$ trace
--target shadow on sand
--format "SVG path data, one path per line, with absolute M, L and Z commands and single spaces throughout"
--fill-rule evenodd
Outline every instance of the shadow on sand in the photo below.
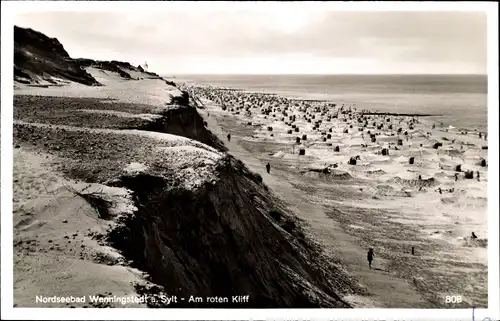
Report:
M 379 268 L 373 268 L 373 270 L 381 271 L 389 273 L 389 271 Z

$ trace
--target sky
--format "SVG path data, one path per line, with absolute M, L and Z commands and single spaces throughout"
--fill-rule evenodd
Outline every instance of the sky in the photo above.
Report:
M 31 28 L 58 39 L 73 58 L 128 61 L 136 65 L 147 62 L 150 70 L 164 75 L 189 74 L 487 74 L 487 35 L 486 14 L 481 12 L 456 12 L 406 11 L 394 12 L 372 11 L 334 11 L 309 7 L 304 2 L 301 7 L 287 7 L 285 3 L 282 8 L 249 7 L 239 10 L 163 10 L 132 12 L 56 11 L 18 14 L 15 18 L 15 25 Z

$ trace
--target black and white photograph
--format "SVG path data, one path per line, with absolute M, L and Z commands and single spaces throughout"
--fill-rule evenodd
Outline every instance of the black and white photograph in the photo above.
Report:
M 19 312 L 26 318 L 31 308 L 46 308 L 43 316 L 57 319 L 60 310 L 69 318 L 93 319 L 85 314 L 96 310 L 127 319 L 168 309 L 183 309 L 174 318 L 204 310 L 197 318 L 248 318 L 255 312 L 275 318 L 309 316 L 317 310 L 339 309 L 323 316 L 391 317 L 391 310 L 406 309 L 405 318 L 423 316 L 455 320 L 498 320 L 498 145 L 498 3 L 393 3 L 277 2 L 62 2 L 22 1 L 2 4 L 2 310 L 14 319 Z M 32 311 L 31 318 L 43 317 Z

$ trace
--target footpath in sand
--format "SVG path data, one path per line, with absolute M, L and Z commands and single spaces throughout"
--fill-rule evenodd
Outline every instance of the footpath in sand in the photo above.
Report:
M 262 175 L 264 183 L 268 186 L 289 205 L 290 209 L 298 213 L 307 213 L 307 216 L 300 216 L 308 220 L 310 232 L 325 248 L 327 254 L 335 253 L 337 257 L 341 257 L 351 273 L 359 280 L 361 284 L 369 294 L 368 296 L 350 296 L 344 298 L 357 307 L 363 307 L 378 308 L 382 307 L 393 308 L 408 306 L 415 307 L 425 307 L 425 303 L 417 292 L 402 279 L 395 277 L 384 271 L 380 273 L 372 273 L 367 266 L 365 249 L 356 244 L 352 237 L 342 231 L 337 224 L 326 215 L 325 210 L 322 205 L 310 203 L 303 192 L 295 188 L 282 176 L 272 170 L 271 175 L 266 174 L 265 164 L 239 145 L 239 136 L 233 132 L 230 142 L 226 138 L 227 132 L 223 130 L 214 116 L 208 117 L 206 112 L 200 112 L 208 124 L 208 128 L 221 139 L 226 139 L 225 143 L 229 153 L 242 161 L 252 170 Z M 210 115 L 216 115 L 215 111 L 210 111 Z
M 365 126 L 364 135 L 371 137 L 367 129 L 377 133 L 374 141 L 364 136 L 362 130 L 352 126 L 360 120 L 349 115 L 349 120 L 327 119 L 324 114 L 305 109 L 289 108 L 295 104 L 276 97 L 280 104 L 273 105 L 273 96 L 223 90 L 197 88 L 193 89 L 203 106 L 200 110 L 212 131 L 224 141 L 231 154 L 240 159 L 251 169 L 261 174 L 265 183 L 278 195 L 303 219 L 309 223 L 309 233 L 326 248 L 327 253 L 337 253 L 351 274 L 357 278 L 369 295 L 347 297 L 357 307 L 428 308 L 456 308 L 487 306 L 487 238 L 485 197 L 487 172 L 478 163 L 487 156 L 484 139 L 465 134 L 455 129 L 435 128 L 422 119 L 414 121 L 416 129 L 406 123 L 399 125 L 406 128 L 410 135 L 401 135 L 403 146 L 390 142 L 399 138 L 388 133 L 387 126 Z M 366 253 L 369 247 L 375 248 L 376 255 L 372 271 L 368 267 Z M 451 306 L 444 301 L 445 295 L 461 295 L 464 301 Z M 474 179 L 463 179 L 465 170 L 474 170 Z M 360 155 L 357 166 L 349 164 L 349 157 Z M 391 128 L 400 119 L 405 119 L 394 114 L 390 120 Z M 307 140 L 294 145 L 295 138 L 307 134 Z M 319 125 L 310 121 L 315 116 L 324 121 Z M 298 156 L 298 148 L 306 148 L 306 155 Z M 468 238 L 472 230 L 479 235 L 479 239 Z M 414 166 L 408 164 L 409 155 L 416 159 Z M 341 145 L 341 153 L 333 153 L 333 147 Z M 383 148 L 390 149 L 390 155 L 380 155 Z M 265 164 L 272 164 L 270 174 L 266 173 Z M 374 118 L 379 123 L 386 118 L 382 115 Z M 296 99 L 296 106 L 304 106 L 304 102 Z M 476 181 L 476 171 L 480 171 L 481 179 Z M 444 143 L 436 148 L 432 145 L 440 141 Z M 459 173 L 459 180 L 455 182 L 455 171 Z M 280 114 L 291 118 L 288 123 Z M 292 123 L 301 129 L 293 131 Z M 284 112 L 279 106 L 289 106 Z M 456 164 L 462 164 L 462 169 L 456 168 Z M 226 139 L 229 132 L 232 140 Z M 420 173 L 422 179 L 415 178 Z

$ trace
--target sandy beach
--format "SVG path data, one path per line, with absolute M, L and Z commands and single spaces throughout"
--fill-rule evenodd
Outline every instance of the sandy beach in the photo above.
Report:
M 348 262 L 347 267 L 373 295 L 373 302 L 359 303 L 366 306 L 407 307 L 421 306 L 432 307 L 446 307 L 444 296 L 459 292 L 464 298 L 463 307 L 487 306 L 487 141 L 483 133 L 462 131 L 426 120 L 424 116 L 376 115 L 333 102 L 291 100 L 282 97 L 213 87 L 192 87 L 188 89 L 199 99 L 207 120 L 213 119 L 220 129 L 219 136 L 229 144 L 229 151 L 258 169 L 268 184 L 294 208 L 299 216 L 311 224 L 311 233 L 328 248 L 341 249 L 341 257 Z M 364 252 L 373 247 L 376 254 L 375 269 L 368 270 Z M 303 206 L 318 207 L 320 214 Z M 270 175 L 264 170 L 267 163 L 271 165 Z M 340 246 L 337 238 L 350 240 Z M 231 134 L 231 142 L 227 142 L 227 134 Z
M 486 74 L 456 76 L 443 73 L 431 78 L 414 64 L 373 63 L 370 74 L 363 74 L 374 61 L 348 60 L 326 62 L 324 36 L 337 27 L 277 32 L 264 28 L 268 20 L 241 42 L 222 37 L 234 54 L 251 59 L 259 52 L 275 52 L 280 59 L 226 60 L 218 45 L 196 51 L 199 56 L 186 54 L 198 45 L 213 46 L 211 38 L 194 35 L 188 46 L 182 18 L 161 33 L 179 28 L 169 37 L 142 37 L 150 21 L 144 21 L 134 39 L 171 48 L 130 50 L 133 43 L 125 33 L 121 46 L 110 32 L 100 43 L 104 52 L 127 52 L 132 62 L 73 57 L 56 37 L 26 27 L 14 26 L 12 221 L 13 279 L 13 308 L 137 308 L 284 309 L 372 309 L 473 309 L 488 308 L 488 199 L 488 146 L 486 110 Z M 357 42 L 336 50 L 368 50 L 366 54 L 376 56 L 378 45 L 359 35 Z M 94 55 L 92 42 L 83 46 L 77 29 L 68 31 L 76 40 L 67 47 L 81 49 L 80 55 Z M 162 76 L 137 59 L 160 51 L 153 62 Z M 348 76 L 327 68 L 351 65 Z M 219 62 L 219 83 L 208 71 Z M 223 24 L 196 31 L 209 31 L 218 36 Z M 135 16 L 123 26 L 117 20 L 115 30 L 127 29 Z M 187 79 L 164 76 L 176 70 Z M 391 76 L 376 74 L 383 64 Z M 96 39 L 108 29 L 89 32 Z M 78 14 L 73 19 L 92 29 Z M 367 35 L 379 23 L 364 26 Z M 365 23 L 365 18 L 358 17 L 352 27 Z M 198 83 L 193 68 L 203 73 Z M 71 13 L 50 16 L 56 21 Z M 268 32 L 276 37 L 261 41 Z M 302 50 L 310 54 L 291 57 Z M 279 49 L 293 44 L 299 48 Z

